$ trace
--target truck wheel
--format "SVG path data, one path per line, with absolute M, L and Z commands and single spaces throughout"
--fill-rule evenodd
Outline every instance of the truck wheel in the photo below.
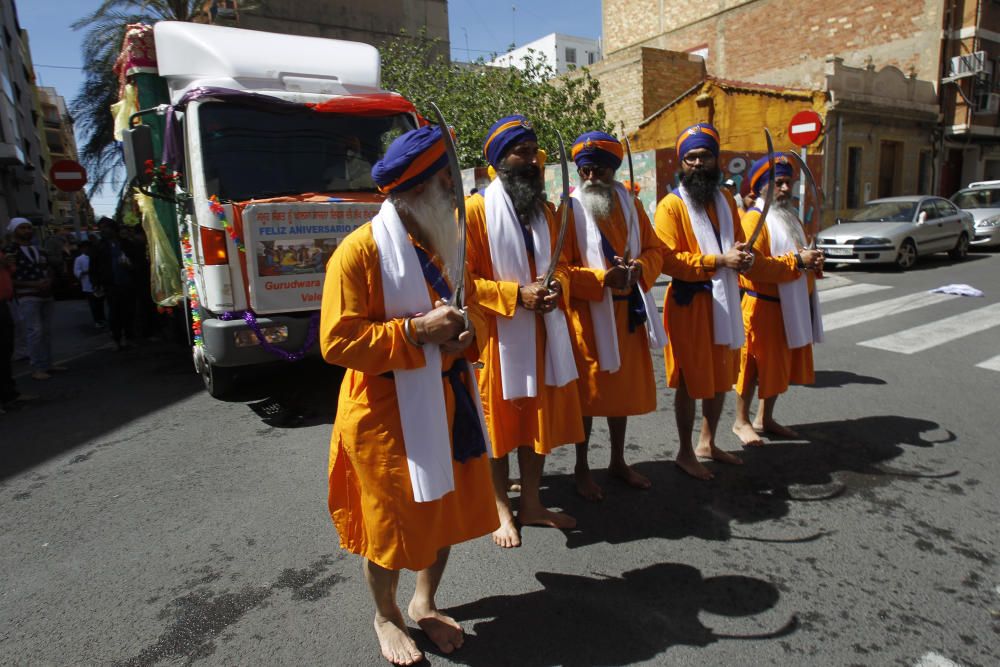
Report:
M 222 398 L 229 394 L 235 385 L 235 374 L 234 370 L 230 368 L 216 366 L 206 359 L 201 363 L 201 375 L 206 391 L 214 398 Z

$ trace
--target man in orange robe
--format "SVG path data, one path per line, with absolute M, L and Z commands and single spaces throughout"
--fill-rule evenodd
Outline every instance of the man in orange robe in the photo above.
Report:
M 424 658 L 411 638 L 395 598 L 400 569 L 417 570 L 416 588 L 407 612 L 445 654 L 461 647 L 463 635 L 458 623 L 438 610 L 434 597 L 448 558 L 450 546 L 495 531 L 498 519 L 491 492 L 485 433 L 476 384 L 468 361 L 478 358 L 478 345 L 487 340 L 485 322 L 475 303 L 474 285 L 468 282 L 468 326 L 461 312 L 445 304 L 457 274 L 466 280 L 462 267 L 456 267 L 457 228 L 454 221 L 454 199 L 443 139 L 438 126 L 428 126 L 399 136 L 372 171 L 373 179 L 388 196 L 377 217 L 345 238 L 327 265 L 319 339 L 325 360 L 348 368 L 342 384 L 331 444 L 329 472 L 329 508 L 343 548 L 365 557 L 364 572 L 376 606 L 375 627 L 383 656 L 394 664 L 409 665 Z
M 777 397 L 792 384 L 810 384 L 814 382 L 812 343 L 822 340 L 821 319 L 815 289 L 816 271 L 822 271 L 823 257 L 820 251 L 807 249 L 804 231 L 791 202 L 792 167 L 786 158 L 779 156 L 775 163 L 774 200 L 754 246 L 755 260 L 752 274 L 740 278 L 745 295 L 741 304 L 747 341 L 742 350 L 739 377 L 737 383 L 737 409 L 733 431 L 747 447 L 763 445 L 760 433 L 795 438 L 797 433 L 774 420 L 773 412 Z M 753 163 L 750 172 L 750 187 L 754 195 L 759 197 L 771 174 L 768 158 L 764 157 Z M 742 224 L 745 235 L 749 238 L 760 219 L 763 202 L 758 202 L 743 215 Z M 751 423 L 749 412 L 754 390 L 759 385 L 760 404 L 756 420 Z
M 541 504 L 539 490 L 545 455 L 558 446 L 582 441 L 582 419 L 575 381 L 577 374 L 565 309 L 569 291 L 565 244 L 551 284 L 542 285 L 558 235 L 557 215 L 545 200 L 535 133 L 523 115 L 502 118 L 489 130 L 483 150 L 498 176 L 483 192 L 467 199 L 468 243 L 468 267 L 475 280 L 477 301 L 486 315 L 487 323 L 478 379 L 493 453 L 493 488 L 501 526 L 492 536 L 497 545 L 507 548 L 521 546 L 521 537 L 508 499 L 509 453 L 517 449 L 521 479 L 518 523 L 567 529 L 575 527 L 575 519 L 563 513 L 551 511 Z
M 651 481 L 625 463 L 624 452 L 627 418 L 656 410 L 656 389 L 650 349 L 661 349 L 667 341 L 655 301 L 649 291 L 661 272 L 663 244 L 655 234 L 641 205 L 614 177 L 623 160 L 623 148 L 616 138 L 607 133 L 596 131 L 583 134 L 575 141 L 571 150 L 582 184 L 573 194 L 573 227 L 566 239 L 573 252 L 569 268 L 571 298 L 569 313 L 574 336 L 574 352 L 580 377 L 577 383 L 583 415 L 584 440 L 577 444 L 575 478 L 578 493 L 588 500 L 603 500 L 603 491 L 591 475 L 588 460 L 588 446 L 594 416 L 607 416 L 611 448 L 609 473 L 635 488 L 648 489 Z
M 660 201 L 654 216 L 656 233 L 665 245 L 663 271 L 672 277 L 664 302 L 664 324 L 669 340 L 664 352 L 669 387 L 676 388 L 675 409 L 680 448 L 675 462 L 685 472 L 701 480 L 710 480 L 714 474 L 699 461 L 698 457 L 734 464 L 743 463 L 738 457 L 717 447 L 715 439 L 725 395 L 732 387 L 738 372 L 738 350 L 742 347 L 744 336 L 739 300 L 737 274 L 751 267 L 753 257 L 745 248 L 745 241 L 733 199 L 718 187 L 721 174 L 718 164 L 719 136 L 715 128 L 705 122 L 683 130 L 676 144 L 682 175 L 680 188 Z M 697 450 L 692 443 L 696 399 L 701 399 L 703 419 Z

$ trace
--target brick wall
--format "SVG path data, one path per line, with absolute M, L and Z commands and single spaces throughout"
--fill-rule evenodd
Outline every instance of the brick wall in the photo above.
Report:
M 604 41 L 606 57 L 627 46 L 641 44 L 682 52 L 708 46 L 707 73 L 721 78 L 806 87 L 821 86 L 824 60 L 830 55 L 842 56 L 848 65 L 861 66 L 869 56 L 877 66 L 894 65 L 907 73 L 912 67 L 920 79 L 938 80 L 943 4 L 940 0 L 846 0 L 824 4 L 795 0 L 723 0 L 710 4 L 688 0 L 656 2 L 628 0 L 604 0 Z

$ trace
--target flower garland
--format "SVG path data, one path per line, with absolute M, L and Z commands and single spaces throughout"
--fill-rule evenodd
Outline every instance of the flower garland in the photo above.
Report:
M 319 317 L 319 312 L 313 313 L 310 318 L 309 328 L 304 343 L 298 351 L 292 352 L 287 351 L 267 341 L 253 311 L 248 309 L 242 312 L 225 312 L 219 317 L 224 321 L 231 321 L 241 316 L 259 341 L 262 349 L 289 362 L 299 361 L 305 357 L 307 352 L 315 345 L 318 339 Z
M 183 263 L 191 320 L 192 339 L 195 347 L 203 347 L 202 325 L 199 299 L 195 280 L 194 257 L 190 234 L 190 225 L 186 223 L 181 240 Z
M 171 170 L 166 164 L 155 165 L 153 159 L 149 159 L 144 162 L 145 170 L 145 174 L 151 178 L 151 185 L 155 187 L 157 191 L 163 191 L 173 193 L 176 189 L 180 174 Z
M 209 197 L 211 211 L 222 224 L 225 230 L 240 252 L 245 254 L 245 246 L 242 239 L 237 233 L 234 227 L 227 217 L 224 206 L 220 202 L 216 194 Z

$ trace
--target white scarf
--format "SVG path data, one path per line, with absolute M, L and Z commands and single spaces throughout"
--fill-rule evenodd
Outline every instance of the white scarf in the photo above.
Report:
M 447 415 L 441 369 L 441 353 L 438 344 L 423 344 L 425 364 L 422 368 L 394 370 L 393 373 L 411 484 L 416 503 L 436 500 L 454 489 L 451 436 Z M 378 248 L 386 317 L 392 319 L 430 311 L 432 304 L 417 254 L 394 206 L 388 201 L 383 201 L 379 214 L 372 221 L 373 236 Z M 481 427 L 489 451 L 490 447 L 479 398 L 478 386 L 469 391 L 478 407 Z M 475 378 L 470 368 L 466 377 Z
M 741 349 L 745 339 L 737 277 L 738 272 L 733 269 L 717 266 L 711 279 L 713 298 L 713 339 L 715 344 L 727 346 L 731 349 Z M 703 254 L 723 255 L 723 248 L 730 249 L 735 243 L 734 226 L 729 202 L 719 189 L 714 190 L 714 203 L 719 222 L 719 239 L 716 238 L 714 228 L 704 207 L 695 203 L 682 185 L 677 191 L 686 206 L 700 250 Z
M 495 279 L 499 281 L 513 281 L 523 286 L 536 281 L 531 273 L 520 224 L 511 201 L 498 177 L 485 190 L 486 227 Z M 519 306 L 511 318 L 497 317 L 502 391 L 504 400 L 537 396 L 536 340 L 535 313 Z M 560 387 L 578 378 L 573 351 L 564 311 L 558 308 L 542 315 L 546 331 L 545 367 L 546 385 Z M 539 207 L 530 223 L 534 249 L 535 268 L 543 272 L 548 268 L 551 254 L 550 236 L 546 218 Z
M 618 371 L 621 363 L 615 319 L 612 290 L 605 287 L 603 300 L 589 302 L 600 369 L 612 373 Z M 578 188 L 572 195 L 576 237 L 579 250 L 585 266 L 593 269 L 608 270 L 607 261 L 603 252 L 599 227 L 591 212 L 582 202 L 581 192 Z M 616 182 L 615 188 L 627 226 L 629 255 L 637 259 L 641 253 L 640 232 L 637 211 L 624 186 Z M 641 290 L 647 317 L 645 325 L 649 347 L 653 349 L 660 349 L 666 346 L 667 337 L 652 293 Z
M 786 339 L 789 349 L 799 348 L 815 343 L 822 343 L 824 337 L 819 300 L 816 293 L 809 294 L 807 277 L 804 272 L 796 280 L 777 284 Z M 805 246 L 806 238 L 796 218 L 794 227 L 790 228 L 773 207 L 769 211 L 766 223 L 768 230 L 771 256 L 778 257 L 790 252 L 795 253 Z

